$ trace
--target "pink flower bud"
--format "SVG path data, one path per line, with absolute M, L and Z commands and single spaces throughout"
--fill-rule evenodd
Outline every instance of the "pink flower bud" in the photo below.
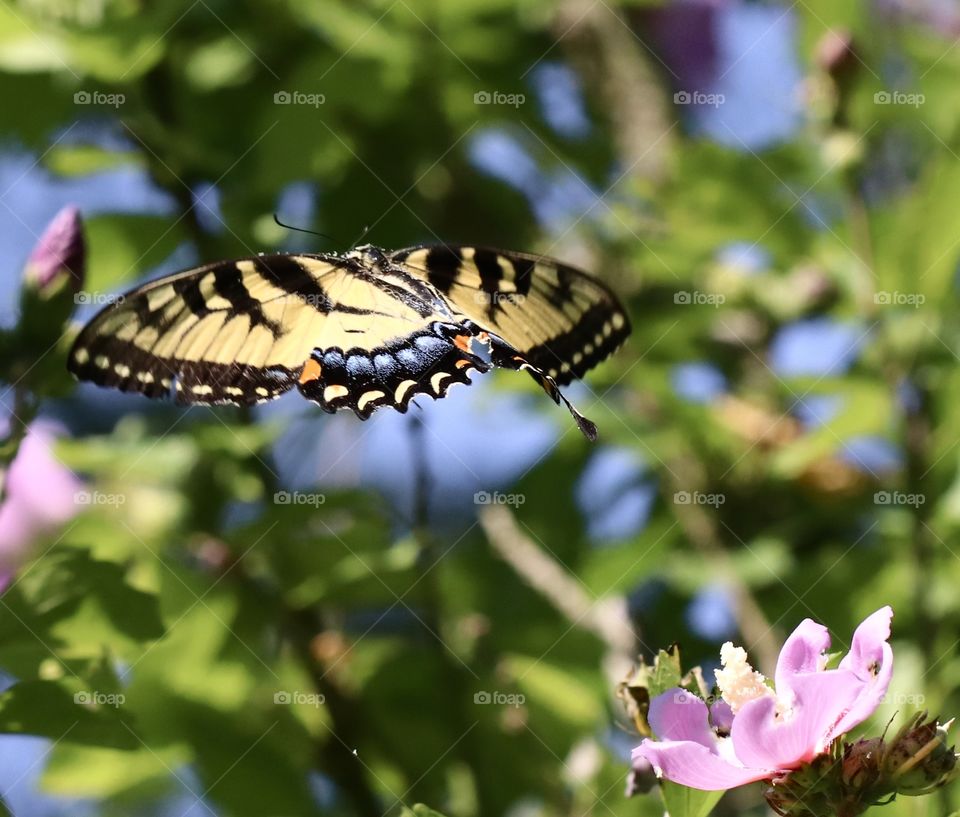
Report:
M 81 290 L 84 279 L 86 250 L 81 216 L 78 207 L 70 205 L 61 209 L 48 225 L 33 250 L 27 262 L 24 273 L 24 280 L 27 286 L 37 291 L 44 297 L 52 296 L 68 283 L 75 292 Z

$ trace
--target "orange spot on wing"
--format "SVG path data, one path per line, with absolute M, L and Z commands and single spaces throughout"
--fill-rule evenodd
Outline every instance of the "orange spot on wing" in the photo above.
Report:
M 458 369 L 462 369 L 466 366 L 471 366 L 471 361 L 464 359 L 460 359 L 456 361 L 455 365 Z
M 299 378 L 299 383 L 303 384 L 317 380 L 320 378 L 322 370 L 321 366 L 314 358 L 309 358 L 304 365 Z
M 470 352 L 470 337 L 463 335 L 456 335 L 453 340 L 456 347 L 465 352 Z

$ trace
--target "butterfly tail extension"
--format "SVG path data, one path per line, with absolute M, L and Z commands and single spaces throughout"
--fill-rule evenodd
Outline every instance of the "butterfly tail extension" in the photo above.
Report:
M 561 392 L 554 378 L 530 363 L 520 352 L 498 336 L 489 333 L 488 339 L 492 364 L 497 367 L 527 372 L 556 404 L 566 406 L 582 434 L 593 443 L 598 439 L 598 432 L 596 425 L 580 413 Z

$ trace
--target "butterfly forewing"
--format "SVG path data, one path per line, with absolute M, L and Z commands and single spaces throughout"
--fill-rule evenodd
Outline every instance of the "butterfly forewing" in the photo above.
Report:
M 398 251 L 391 259 L 421 274 L 458 310 L 490 331 L 497 334 L 521 352 L 529 363 L 545 372 L 562 385 L 583 374 L 615 351 L 630 334 L 630 326 L 626 313 L 610 290 L 583 271 L 548 258 L 519 253 L 457 245 L 434 245 Z
M 341 263 L 335 257 L 274 255 L 213 264 L 153 282 L 135 290 L 101 311 L 82 331 L 73 345 L 68 366 L 78 378 L 157 398 L 174 391 L 179 402 L 249 404 L 275 397 L 293 386 L 333 305 L 321 281 L 338 272 Z

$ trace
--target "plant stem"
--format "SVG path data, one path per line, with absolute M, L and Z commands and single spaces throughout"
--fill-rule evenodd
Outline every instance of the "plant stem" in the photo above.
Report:
M 30 424 L 36 416 L 37 406 L 26 389 L 18 385 L 13 387 L 13 407 L 10 413 L 10 427 L 8 435 L 0 447 L 0 494 L 0 505 L 5 500 L 7 493 L 7 478 L 9 471 L 8 466 L 13 462 L 26 435 Z
M 370 784 L 363 764 L 356 752 L 363 732 L 362 713 L 353 700 L 344 694 L 328 673 L 324 673 L 314 657 L 311 647 L 313 637 L 325 628 L 318 613 L 312 609 L 294 610 L 286 609 L 286 634 L 292 643 L 317 692 L 321 695 L 332 722 L 331 739 L 317 747 L 318 767 L 332 778 L 350 800 L 358 817 L 383 817 L 383 805 Z

